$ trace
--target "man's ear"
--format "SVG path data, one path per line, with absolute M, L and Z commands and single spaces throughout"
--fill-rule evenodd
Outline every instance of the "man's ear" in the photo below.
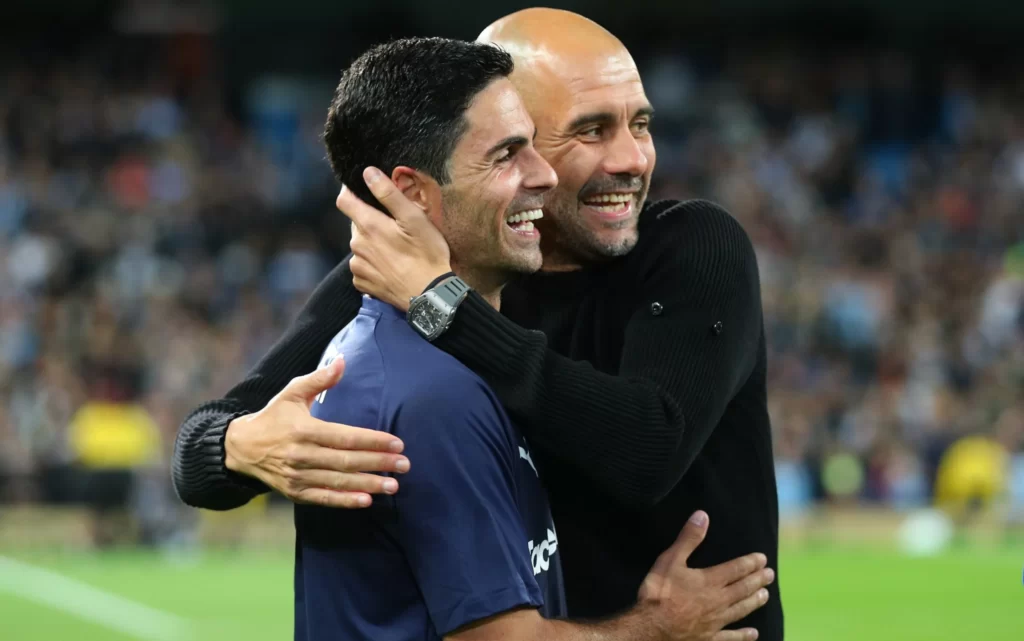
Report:
M 405 197 L 425 212 L 429 212 L 432 204 L 430 184 L 437 184 L 426 175 L 407 166 L 397 166 L 393 171 L 391 177 L 392 181 Z

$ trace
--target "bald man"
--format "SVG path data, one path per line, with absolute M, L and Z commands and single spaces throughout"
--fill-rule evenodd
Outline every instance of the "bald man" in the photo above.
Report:
M 550 494 L 571 617 L 607 617 L 634 604 L 647 571 L 696 509 L 706 510 L 717 525 L 691 558 L 693 566 L 706 567 L 753 552 L 767 554 L 769 567 L 777 568 L 777 500 L 766 397 L 766 355 L 756 259 L 747 234 L 722 208 L 703 201 L 646 203 L 646 196 L 656 157 L 649 127 L 653 115 L 633 60 L 617 38 L 588 19 L 566 12 L 533 8 L 501 19 L 479 37 L 512 52 L 517 66 L 511 77 L 537 127 L 535 147 L 558 173 L 559 185 L 546 197 L 542 220 L 536 221 L 544 254 L 543 271 L 506 286 L 498 312 L 473 292 L 456 306 L 435 303 L 434 283 L 450 272 L 448 249 L 438 232 L 386 177 L 369 168 L 364 176 L 375 199 L 366 205 L 343 188 L 337 206 L 356 222 L 352 254 L 318 288 L 294 325 L 248 377 L 221 399 L 198 408 L 181 427 L 175 459 L 175 484 L 185 502 L 207 508 L 230 509 L 271 487 L 294 499 L 344 507 L 367 505 L 371 494 L 401 491 L 393 474 L 410 463 L 397 453 L 402 444 L 352 426 L 325 426 L 309 420 L 305 398 L 331 383 L 329 373 L 313 374 L 286 388 L 290 380 L 313 371 L 323 347 L 359 308 L 359 289 L 409 312 L 408 319 L 424 337 L 478 374 L 493 390 L 531 444 L 533 459 Z M 767 605 L 731 627 L 756 627 L 762 639 L 783 639 L 782 609 L 776 581 Z

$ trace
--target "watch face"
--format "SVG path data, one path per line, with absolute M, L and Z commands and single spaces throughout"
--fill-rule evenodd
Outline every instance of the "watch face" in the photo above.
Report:
M 440 310 L 425 301 L 409 312 L 409 318 L 413 325 L 423 334 L 428 337 L 434 334 L 442 325 L 444 321 L 444 317 Z

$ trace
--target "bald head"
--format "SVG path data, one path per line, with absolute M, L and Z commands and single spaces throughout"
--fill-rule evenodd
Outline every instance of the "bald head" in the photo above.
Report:
M 516 68 L 511 78 L 534 117 L 544 119 L 546 110 L 561 110 L 559 99 L 573 89 L 574 82 L 598 78 L 612 72 L 636 72 L 636 66 L 628 51 L 620 40 L 599 24 L 581 15 L 566 10 L 543 8 L 531 8 L 516 12 L 499 19 L 485 29 L 476 40 L 500 46 L 515 58 Z
M 595 22 L 578 14 L 564 10 L 543 8 L 530 8 L 508 15 L 489 25 L 478 37 L 478 41 L 499 45 L 513 55 L 527 59 L 544 55 L 560 57 L 567 56 L 611 54 L 629 54 L 619 39 Z

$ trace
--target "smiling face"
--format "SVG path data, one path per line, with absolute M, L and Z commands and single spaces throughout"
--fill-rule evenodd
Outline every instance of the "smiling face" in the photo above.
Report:
M 544 241 L 544 270 L 571 269 L 628 253 L 636 245 L 638 217 L 645 200 L 657 157 L 649 128 L 653 113 L 635 64 L 625 47 L 601 26 L 573 13 L 547 9 L 529 9 L 506 17 L 487 28 L 478 40 L 498 44 L 513 54 L 517 66 L 511 77 L 538 129 L 535 147 L 556 170 L 559 185 L 545 198 Z
M 547 198 L 545 210 L 551 218 L 557 244 L 549 262 L 553 268 L 560 264 L 572 266 L 623 255 L 629 252 L 637 242 L 638 217 L 647 194 L 657 154 L 648 128 L 653 113 L 644 93 L 637 70 L 628 56 L 609 56 L 603 59 L 573 62 L 571 72 L 574 77 L 565 83 L 561 101 L 552 101 L 546 109 L 540 104 L 537 109 L 546 111 L 538 122 L 537 150 L 551 163 L 559 177 L 559 187 Z
M 533 272 L 541 268 L 540 235 L 533 223 L 540 218 L 545 195 L 558 182 L 554 170 L 537 152 L 533 144 L 536 128 L 509 79 L 499 79 L 476 95 L 465 114 L 466 128 L 451 156 L 449 164 L 449 182 L 441 188 L 441 214 L 432 214 L 433 221 L 443 233 L 450 246 L 453 269 L 481 281 L 476 287 L 503 284 L 511 274 Z

